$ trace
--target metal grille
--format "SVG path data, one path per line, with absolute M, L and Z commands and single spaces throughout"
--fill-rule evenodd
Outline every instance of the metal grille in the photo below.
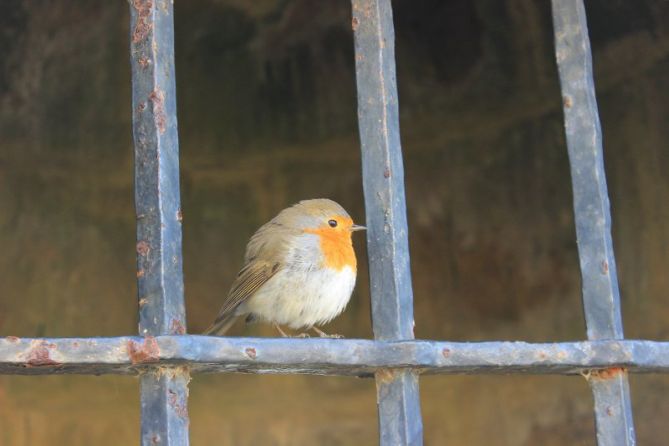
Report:
M 187 388 L 191 373 L 212 372 L 295 373 L 334 375 L 375 376 L 377 387 L 380 445 L 422 445 L 422 425 L 418 387 L 420 373 L 524 373 L 581 374 L 587 377 L 593 392 L 598 445 L 635 445 L 627 372 L 669 372 L 669 342 L 624 339 L 615 264 L 610 231 L 610 214 L 585 12 L 582 0 L 553 0 L 553 22 L 573 187 L 575 216 L 588 340 L 581 342 L 534 344 L 518 342 L 457 343 L 414 339 L 412 297 L 395 72 L 394 35 L 390 0 L 352 0 L 359 120 L 368 234 L 374 340 L 224 338 L 185 335 L 181 242 L 181 223 L 173 39 L 173 10 L 171 0 L 132 0 L 130 26 L 134 130 L 140 336 L 107 338 L 30 339 L 9 337 L 0 340 L 0 373 L 29 375 L 48 374 L 140 374 L 142 445 L 188 445 Z

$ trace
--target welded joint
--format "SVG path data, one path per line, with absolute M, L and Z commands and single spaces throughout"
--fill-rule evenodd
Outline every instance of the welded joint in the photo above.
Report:
M 609 367 L 611 368 L 595 369 L 584 369 L 579 372 L 588 382 L 599 381 L 606 381 L 614 379 L 619 377 L 622 375 L 627 376 L 628 372 L 627 368 L 621 367 Z
M 182 365 L 177 366 L 173 365 L 151 365 L 144 367 L 139 365 L 130 369 L 140 376 L 151 375 L 156 378 L 164 377 L 173 380 L 181 378 L 186 378 L 186 384 L 190 383 L 192 379 L 190 366 Z
M 422 370 L 421 368 L 407 367 L 402 367 L 400 368 L 381 368 L 377 369 L 374 373 L 375 381 L 376 379 L 377 388 L 382 385 L 387 385 L 400 378 L 404 374 L 408 372 L 415 375 L 420 375 Z M 357 375 L 357 377 L 363 378 L 371 376 L 368 373 Z

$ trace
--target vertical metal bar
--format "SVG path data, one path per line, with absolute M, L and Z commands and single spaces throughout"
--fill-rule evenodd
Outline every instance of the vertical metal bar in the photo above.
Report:
M 572 176 L 576 230 L 582 278 L 583 300 L 588 335 L 588 339 L 623 339 L 623 333 L 618 284 L 611 233 L 611 220 L 603 157 L 602 140 L 593 79 L 591 53 L 583 0 L 552 0 L 552 6 L 556 52 L 562 92 L 566 134 Z M 604 446 L 635 444 L 635 438 L 630 397 L 626 370 L 614 369 L 591 377 L 590 381 L 594 396 L 598 444 Z
M 139 314 L 139 332 L 148 340 L 134 352 L 139 360 L 151 360 L 152 350 L 158 346 L 150 337 L 165 334 L 184 334 L 186 325 L 183 291 L 181 222 L 174 52 L 173 6 L 171 0 L 130 0 L 131 19 L 130 32 L 131 45 L 133 132 L 135 151 L 135 198 L 137 218 L 137 247 Z M 141 444 L 146 445 L 188 445 L 188 423 L 187 404 L 189 372 L 185 369 L 158 369 L 140 376 L 141 405 Z
M 354 29 L 359 122 L 362 156 L 362 162 L 371 286 L 373 327 L 375 338 L 381 340 L 414 339 L 413 301 L 410 271 L 402 156 L 400 142 L 394 47 L 394 34 L 391 0 L 352 0 L 352 24 Z M 422 445 L 422 424 L 418 386 L 418 377 L 414 372 L 401 370 L 384 370 L 376 374 L 380 437 L 380 445 Z

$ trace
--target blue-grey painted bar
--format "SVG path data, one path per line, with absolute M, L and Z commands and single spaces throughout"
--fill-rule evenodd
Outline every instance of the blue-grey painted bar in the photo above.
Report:
M 591 376 L 589 380 L 594 395 L 595 407 L 595 417 L 597 424 L 597 441 L 599 445 L 635 445 L 635 434 L 633 422 L 631 405 L 629 401 L 629 387 L 627 373 L 623 367 L 613 371 L 607 370 L 602 373 Z M 601 374 L 605 375 L 603 380 Z
M 188 431 L 189 423 L 187 406 L 188 398 L 188 385 L 190 378 L 188 370 L 184 368 L 171 368 L 166 370 L 162 369 L 154 369 L 141 375 L 141 415 L 141 445 L 188 445 Z
M 359 121 L 369 260 L 373 327 L 375 338 L 381 340 L 413 339 L 413 300 L 410 271 L 402 156 L 400 142 L 394 47 L 394 33 L 391 0 L 352 0 L 352 25 L 354 32 Z M 376 375 L 380 439 L 381 446 L 422 445 L 422 425 L 417 375 L 409 370 L 384 370 Z
M 552 0 L 552 6 L 556 52 L 562 92 L 566 134 L 572 176 L 576 230 L 582 279 L 584 309 L 589 339 L 623 339 L 623 332 L 617 276 L 610 228 L 611 222 L 602 148 L 602 139 L 593 79 L 591 54 L 584 6 L 582 0 Z M 606 378 L 591 382 L 594 395 L 598 444 L 602 446 L 625 445 L 635 444 L 630 394 L 625 369 Z
M 237 338 L 185 335 L 179 336 L 92 338 L 0 338 L 0 374 L 135 374 L 139 371 L 188 365 L 194 373 L 295 373 L 319 375 L 372 376 L 378 371 L 412 369 L 422 374 L 506 374 L 510 373 L 533 374 L 580 374 L 594 383 L 615 377 L 622 368 L 641 373 L 669 373 L 669 343 L 640 340 L 611 340 L 558 343 L 494 342 L 466 343 L 421 340 L 401 341 L 379 341 L 355 339 L 334 340 L 317 338 L 309 339 Z
M 185 310 L 183 292 L 181 241 L 181 222 L 174 58 L 173 6 L 171 0 L 131 0 L 130 47 L 132 75 L 133 135 L 135 150 L 135 198 L 137 218 L 137 267 L 140 335 L 153 336 L 185 333 Z M 189 375 L 186 368 L 167 370 L 158 368 L 140 376 L 141 405 L 141 444 L 146 445 L 188 445 L 187 399 Z

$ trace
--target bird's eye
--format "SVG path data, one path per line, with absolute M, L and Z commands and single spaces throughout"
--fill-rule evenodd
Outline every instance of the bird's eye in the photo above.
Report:
M 333 219 L 328 221 L 329 226 L 333 228 L 337 227 L 338 224 L 336 220 Z

